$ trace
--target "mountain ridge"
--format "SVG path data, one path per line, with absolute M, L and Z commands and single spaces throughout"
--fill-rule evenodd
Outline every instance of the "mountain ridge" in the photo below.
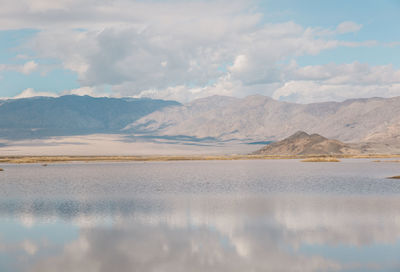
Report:
M 386 98 L 368 98 L 352 99 L 341 102 L 328 102 L 305 104 L 278 101 L 271 98 L 258 95 L 239 99 L 226 98 L 223 105 L 215 104 L 213 96 L 201 100 L 201 106 L 198 105 L 199 100 L 154 112 L 140 119 L 124 128 L 128 131 L 132 129 L 145 133 L 161 135 L 185 135 L 195 137 L 213 137 L 223 141 L 235 139 L 245 141 L 279 140 L 288 136 L 299 130 L 314 131 L 323 135 L 346 142 L 381 141 L 398 141 L 398 135 L 400 131 L 400 97 Z M 205 107 L 207 99 L 213 107 Z M 217 100 L 224 100 L 222 96 Z M 390 132 L 384 132 L 390 128 Z
M 46 136 L 69 135 L 99 133 L 119 133 L 122 128 L 128 124 L 148 114 L 165 107 L 179 105 L 177 101 L 171 101 L 147 99 L 115 98 L 69 95 L 57 97 L 39 97 L 1 100 L 0 105 L 0 137 L 25 138 Z
M 226 142 L 247 143 L 275 141 L 285 138 L 300 130 L 316 132 L 330 139 L 335 139 L 347 143 L 357 143 L 364 152 L 391 152 L 395 146 L 400 151 L 400 97 L 384 98 L 375 97 L 371 98 L 350 99 L 342 102 L 329 102 L 302 104 L 279 101 L 260 95 L 254 95 L 243 98 L 216 96 L 201 98 L 185 104 L 181 104 L 175 101 L 157 100 L 146 98 L 96 98 L 88 96 L 41 97 L 0 100 L 0 138 L 13 139 L 30 139 L 53 136 L 84 135 L 96 133 L 113 134 L 123 134 L 131 138 L 140 137 L 144 139 L 173 139 L 179 144 L 188 139 L 195 141 L 202 139 L 215 142 Z

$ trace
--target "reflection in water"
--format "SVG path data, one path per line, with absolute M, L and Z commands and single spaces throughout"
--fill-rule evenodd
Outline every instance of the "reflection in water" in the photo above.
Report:
M 124 176 L 114 181 L 116 188 L 109 195 L 98 188 L 96 194 L 81 188 L 95 188 L 89 183 L 99 183 L 98 177 L 94 180 L 91 175 L 83 176 L 86 186 L 76 181 L 72 188 L 79 188 L 81 194 L 70 194 L 71 184 L 64 180 L 56 181 L 51 195 L 42 180 L 36 182 L 37 187 L 13 189 L 11 184 L 3 184 L 0 202 L 0 271 L 196 271 L 400 271 L 400 199 L 397 194 L 387 191 L 376 194 L 365 189 L 363 193 L 355 194 L 353 182 L 362 183 L 356 177 L 362 173 L 363 165 L 356 165 L 361 172 L 349 172 L 336 178 L 334 168 L 327 175 L 325 181 L 343 185 L 339 192 L 346 192 L 346 181 L 351 193 L 331 193 L 324 188 L 316 186 L 314 173 L 319 172 L 308 165 L 302 171 L 310 175 L 300 177 L 301 183 L 292 178 L 281 178 L 285 188 L 270 184 L 275 182 L 276 174 L 270 172 L 262 178 L 256 162 L 246 167 L 259 172 L 241 183 L 226 174 L 226 166 L 236 162 L 225 162 L 212 180 L 203 179 L 201 187 L 197 181 L 190 181 L 184 176 L 182 190 L 177 187 L 171 193 L 170 188 L 177 185 L 172 181 L 167 181 L 163 184 L 149 180 L 147 185 L 136 186 L 145 180 L 131 181 L 135 186 L 126 181 Z M 363 188 L 376 188 L 385 179 L 366 180 Z M 229 181 L 236 188 L 225 193 L 219 188 L 229 188 Z M 252 181 L 264 189 L 257 193 Z M 131 188 L 147 188 L 139 194 Z M 207 164 L 202 164 L 200 169 L 207 169 Z M 190 184 L 201 190 L 190 189 Z M 160 171 L 159 164 L 153 164 L 156 168 Z M 278 188 L 276 192 L 271 192 L 271 188 Z M 106 167 L 121 167 L 119 164 Z M 216 165 L 209 162 L 214 170 Z M 386 183 L 386 191 L 391 187 Z M 62 172 L 62 166 L 56 171 Z

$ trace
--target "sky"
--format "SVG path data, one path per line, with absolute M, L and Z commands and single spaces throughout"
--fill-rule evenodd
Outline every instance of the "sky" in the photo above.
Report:
M 151 1 L 113 0 L 0 0 L 0 98 L 16 98 L 38 96 L 57 96 L 69 94 L 122 97 L 146 97 L 177 100 L 183 102 L 213 95 L 223 95 L 241 97 L 257 94 L 266 95 L 278 100 L 302 103 L 334 101 L 365 97 L 392 97 L 400 94 L 400 0 L 329 0 L 325 1 L 309 0 L 254 1 L 250 0 L 155 0 Z

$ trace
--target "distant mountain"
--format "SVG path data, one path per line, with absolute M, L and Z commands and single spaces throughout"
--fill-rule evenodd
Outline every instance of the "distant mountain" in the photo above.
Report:
M 351 147 L 350 146 L 339 141 L 335 140 L 328 139 L 318 134 L 312 134 L 310 135 L 303 131 L 299 131 L 289 137 L 284 139 L 281 141 L 270 144 L 255 152 L 252 154 L 273 155 L 329 155 L 352 154 L 356 154 L 360 153 L 360 151 Z
M 256 95 L 241 99 L 229 97 L 215 96 L 199 99 L 187 104 L 163 109 L 150 114 L 134 122 L 124 129 L 128 131 L 131 130 L 140 131 L 145 134 L 170 136 L 183 135 L 200 138 L 213 137 L 220 140 L 263 141 L 271 140 L 276 141 L 289 136 L 299 130 L 316 132 L 329 138 L 336 139 L 346 142 L 400 142 L 400 97 L 386 98 L 353 99 L 342 102 L 332 102 L 305 104 L 300 104 L 277 101 L 265 96 Z
M 14 138 L 26 138 L 59 135 L 67 135 L 97 133 L 116 133 L 129 124 L 146 115 L 158 110 L 171 106 L 179 106 L 179 102 L 171 101 L 144 99 L 120 98 L 96 98 L 88 96 L 81 96 L 69 95 L 55 98 L 49 97 L 39 97 L 19 99 L 0 100 L 0 137 Z
M 364 153 L 385 153 L 400 152 L 400 97 L 386 98 L 353 99 L 342 102 L 331 102 L 307 104 L 300 104 L 278 101 L 259 95 L 250 96 L 242 99 L 222 96 L 213 96 L 193 101 L 183 105 L 175 101 L 123 98 L 95 98 L 87 96 L 75 96 L 71 95 L 54 98 L 46 97 L 0 100 L 0 138 L 16 139 L 27 138 L 37 138 L 51 136 L 79 135 L 97 133 L 120 133 L 141 135 L 143 139 L 161 138 L 172 139 L 177 143 L 185 141 L 225 141 L 236 140 L 249 143 L 278 141 L 298 131 L 311 131 L 323 135 L 329 139 L 335 139 L 347 143 L 358 143 L 358 148 Z

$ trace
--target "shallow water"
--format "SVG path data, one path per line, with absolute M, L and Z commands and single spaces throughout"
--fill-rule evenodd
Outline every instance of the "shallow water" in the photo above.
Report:
M 45 167 L 38 165 L 0 165 L 5 171 L 0 173 L 0 271 L 220 271 L 400 271 L 400 181 L 384 178 L 400 174 L 400 163 L 375 163 L 370 160 L 345 160 L 340 163 L 304 163 L 294 160 L 261 160 L 257 161 L 213 161 L 56 164 Z

